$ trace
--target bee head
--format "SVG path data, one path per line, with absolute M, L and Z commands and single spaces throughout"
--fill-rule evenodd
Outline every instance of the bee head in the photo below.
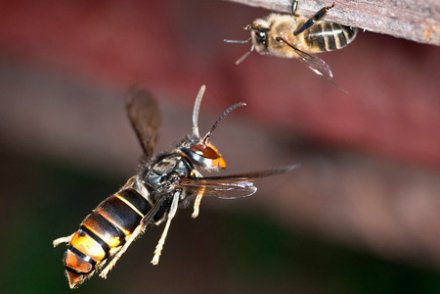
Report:
M 256 51 L 261 53 L 267 51 L 268 47 L 268 41 L 269 37 L 268 35 L 270 28 L 270 23 L 264 19 L 256 19 L 248 28 L 251 32 L 251 37 L 252 43 Z
M 192 133 L 187 141 L 185 139 L 183 146 L 180 148 L 186 157 L 194 164 L 206 170 L 217 170 L 226 168 L 226 162 L 218 150 L 210 141 L 210 137 L 221 121 L 232 111 L 239 107 L 245 106 L 245 103 L 237 103 L 227 108 L 219 117 L 208 132 L 202 137 L 200 137 L 198 125 L 198 118 L 201 101 L 206 87 L 202 85 L 197 96 L 193 113 L 193 124 Z

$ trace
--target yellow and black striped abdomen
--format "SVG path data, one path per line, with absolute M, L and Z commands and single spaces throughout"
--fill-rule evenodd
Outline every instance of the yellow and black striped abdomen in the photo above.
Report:
M 83 220 L 78 230 L 74 233 L 64 257 L 64 261 L 66 272 L 70 287 L 74 288 L 88 277 L 93 274 L 97 266 L 116 253 L 124 244 L 126 240 L 140 224 L 142 219 L 148 212 L 151 208 L 150 203 L 136 191 L 132 189 L 125 189 L 109 197 L 99 204 L 97 208 Z
M 356 36 L 357 32 L 357 28 L 353 28 L 339 24 L 330 22 L 318 22 L 310 28 L 304 32 L 304 38 L 305 42 L 309 45 L 309 51 L 314 53 L 331 51 L 340 49 L 344 47 L 353 41 Z

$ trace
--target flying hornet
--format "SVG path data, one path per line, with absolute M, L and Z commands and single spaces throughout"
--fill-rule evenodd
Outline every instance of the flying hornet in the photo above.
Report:
M 297 14 L 298 0 L 293 0 L 291 8 L 291 14 L 279 14 L 275 13 L 271 14 L 266 17 L 256 19 L 251 24 L 246 26 L 244 29 L 250 31 L 250 38 L 246 40 L 223 40 L 229 43 L 247 43 L 251 41 L 252 45 L 249 51 L 237 60 L 235 64 L 240 64 L 254 50 L 260 54 L 286 58 L 297 58 L 308 66 L 312 71 L 328 80 L 333 80 L 333 74 L 328 64 L 323 60 L 312 54 L 337 50 L 343 48 L 349 44 L 355 39 L 358 29 L 332 22 L 321 20 L 334 5 L 324 7 L 309 18 Z
M 258 190 L 253 181 L 259 178 L 285 173 L 294 170 L 298 165 L 294 165 L 262 171 L 222 176 L 203 176 L 202 171 L 218 171 L 226 168 L 226 162 L 211 140 L 211 136 L 221 121 L 231 112 L 247 104 L 237 103 L 227 108 L 219 117 L 205 135 L 200 136 L 198 124 L 199 110 L 206 86 L 201 86 L 195 101 L 192 118 L 192 132 L 183 139 L 174 149 L 151 158 L 158 137 L 157 133 L 161 119 L 158 103 L 147 91 L 138 87 L 132 88 L 126 98 L 126 109 L 129 119 L 142 147 L 143 155 L 137 174 L 130 178 L 119 191 L 102 201 L 81 223 L 77 231 L 68 236 L 59 238 L 53 241 L 54 247 L 65 242 L 67 246 L 63 261 L 70 288 L 75 288 L 96 273 L 104 279 L 133 241 L 143 233 L 149 225 L 158 225 L 165 222 L 165 227 L 155 249 L 151 264 L 158 265 L 170 225 L 180 205 L 194 199 L 192 218 L 196 218 L 199 213 L 199 208 L 203 197 L 212 196 L 228 199 L 250 196 Z

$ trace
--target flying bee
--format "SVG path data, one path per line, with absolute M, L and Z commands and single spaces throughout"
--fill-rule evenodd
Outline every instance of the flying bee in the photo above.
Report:
M 257 191 L 254 181 L 259 178 L 285 173 L 294 170 L 298 165 L 294 165 L 262 171 L 224 176 L 203 176 L 202 171 L 218 171 L 226 168 L 226 162 L 218 150 L 211 141 L 212 134 L 222 120 L 231 112 L 247 104 L 240 102 L 229 107 L 223 112 L 204 136 L 200 136 L 198 124 L 199 110 L 206 86 L 201 86 L 195 101 L 192 118 L 192 133 L 186 136 L 174 149 L 151 158 L 157 139 L 157 133 L 161 120 L 157 102 L 148 92 L 140 88 L 132 88 L 126 98 L 126 108 L 129 119 L 143 149 L 143 156 L 137 174 L 130 178 L 119 191 L 101 202 L 81 223 L 77 231 L 69 236 L 59 238 L 53 241 L 54 247 L 65 242 L 67 246 L 63 261 L 70 288 L 75 288 L 97 272 L 101 278 L 106 278 L 109 272 L 134 240 L 142 234 L 149 225 L 158 225 L 165 222 L 165 227 L 156 247 L 151 263 L 157 266 L 171 222 L 177 212 L 178 206 L 194 199 L 192 218 L 197 218 L 202 198 L 208 196 L 230 199 L 249 196 Z
M 268 17 L 255 19 L 251 24 L 246 26 L 244 30 L 249 30 L 251 35 L 249 39 L 245 40 L 223 40 L 229 43 L 246 43 L 251 41 L 252 45 L 250 50 L 237 60 L 236 64 L 240 63 L 254 50 L 263 55 L 270 55 L 285 58 L 297 58 L 308 66 L 313 72 L 324 77 L 329 80 L 332 80 L 333 76 L 331 69 L 327 63 L 313 54 L 341 49 L 351 43 L 355 38 L 357 34 L 357 28 L 353 28 L 336 23 L 321 20 L 330 9 L 334 7 L 334 3 L 330 6 L 324 7 L 314 14 L 312 17 L 308 18 L 296 14 L 298 4 L 298 0 L 292 2 L 292 14 L 270 14 Z

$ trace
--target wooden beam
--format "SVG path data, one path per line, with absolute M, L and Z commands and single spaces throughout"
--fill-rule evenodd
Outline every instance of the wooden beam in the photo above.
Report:
M 328 12 L 325 19 L 327 20 L 359 28 L 368 31 L 385 34 L 418 42 L 435 45 L 440 45 L 440 1 L 432 0 L 342 0 L 335 1 L 327 0 L 322 1 L 308 0 L 304 0 L 299 2 L 297 13 L 302 15 L 309 16 L 313 14 L 323 7 L 335 3 L 335 7 Z M 286 13 L 290 13 L 291 0 L 227 0 L 251 6 L 265 8 L 274 11 Z

